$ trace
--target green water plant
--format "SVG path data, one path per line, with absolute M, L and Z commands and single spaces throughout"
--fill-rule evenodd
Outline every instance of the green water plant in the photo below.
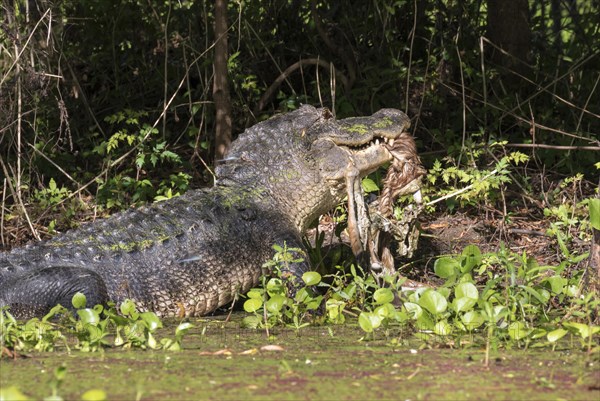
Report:
M 193 326 L 190 322 L 182 322 L 176 327 L 174 338 L 164 337 L 158 341 L 156 332 L 164 326 L 159 318 L 154 312 L 139 312 L 132 300 L 125 300 L 117 310 L 114 304 L 108 306 L 96 305 L 91 308 L 87 307 L 86 297 L 80 293 L 76 293 L 71 301 L 76 314 L 61 305 L 54 306 L 43 318 L 33 318 L 23 323 L 16 320 L 6 308 L 0 310 L 0 346 L 19 351 L 52 351 L 59 347 L 64 347 L 69 353 L 72 347 L 84 352 L 97 352 L 109 347 L 147 349 L 162 349 L 175 351 L 181 349 L 183 337 Z
M 321 304 L 323 296 L 318 294 L 314 287 L 321 284 L 321 275 L 313 271 L 305 272 L 301 278 L 301 282 L 289 273 L 291 264 L 304 262 L 304 252 L 299 248 L 289 248 L 285 242 L 283 246 L 276 245 L 272 246 L 275 252 L 273 258 L 262 266 L 270 273 L 261 277 L 262 287 L 251 289 L 246 295 L 248 299 L 244 303 L 244 310 L 252 314 L 243 319 L 243 325 L 247 327 L 261 327 L 268 328 L 278 324 L 282 324 L 299 329 L 309 325 L 308 319 L 317 309 Z

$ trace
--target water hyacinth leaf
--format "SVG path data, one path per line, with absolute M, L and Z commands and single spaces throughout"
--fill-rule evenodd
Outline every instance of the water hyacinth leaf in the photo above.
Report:
M 195 326 L 191 323 L 187 322 L 184 322 L 180 324 L 176 327 L 175 334 L 176 337 L 185 335 L 187 331 Z
M 160 342 L 163 349 L 169 351 L 181 351 L 181 347 L 180 343 L 169 338 L 162 338 Z
M 275 314 L 280 313 L 286 301 L 286 297 L 285 297 L 281 295 L 277 294 L 273 296 L 265 303 L 265 307 L 267 308 L 268 312 Z
M 589 336 L 600 332 L 600 326 L 590 326 L 586 324 L 574 322 L 563 322 L 563 326 L 575 333 L 579 335 L 584 339 L 588 338 Z
M 373 330 L 373 326 L 370 319 L 367 315 L 368 312 L 362 312 L 359 316 L 358 321 L 359 325 L 364 332 L 371 333 Z
M 435 334 L 442 336 L 445 336 L 451 334 L 452 330 L 452 328 L 449 323 L 444 320 L 436 323 L 433 330 Z
M 331 298 L 326 301 L 326 308 L 329 320 L 334 323 L 339 324 L 343 323 L 345 321 L 345 317 L 342 311 L 344 310 L 346 303 L 342 301 Z
M 470 311 L 465 313 L 461 317 L 461 321 L 469 331 L 473 330 L 481 326 L 485 321 L 482 315 L 477 311 Z
M 434 267 L 434 271 L 437 276 L 441 278 L 448 278 L 455 275 L 458 271 L 460 267 L 460 263 L 456 259 L 448 257 L 439 257 L 435 262 Z
M 452 308 L 457 312 L 465 312 L 470 310 L 474 307 L 477 302 L 477 300 L 472 298 L 466 297 L 463 297 L 459 298 L 455 298 L 452 303 Z
M 388 288 L 378 288 L 373 295 L 374 300 L 378 304 L 383 304 L 392 302 L 394 299 L 394 295 L 390 289 Z
M 382 318 L 377 315 L 373 313 L 369 312 L 362 312 L 359 316 L 358 321 L 359 325 L 365 332 L 370 333 L 377 329 L 381 324 Z
M 405 302 L 404 305 L 403 305 L 407 312 L 412 318 L 416 320 L 417 319 L 421 316 L 423 312 L 421 307 L 418 304 L 410 302 Z
M 441 294 L 444 298 L 448 299 L 450 296 L 451 292 L 451 288 L 447 287 L 440 287 L 436 289 L 437 292 Z
M 373 329 L 377 329 L 381 324 L 383 320 L 380 316 L 374 313 L 368 313 L 368 318 L 370 319 Z
M 473 268 L 481 263 L 482 259 L 481 252 L 479 248 L 475 245 L 469 245 L 464 248 L 462 255 L 461 267 L 460 268 L 463 273 L 470 272 Z
M 262 307 L 263 303 L 262 298 L 250 298 L 245 301 L 243 306 L 245 311 L 249 313 L 253 313 L 260 309 Z
M 307 298 L 304 302 L 308 310 L 314 310 L 318 308 L 321 304 L 321 302 L 323 298 L 322 296 L 318 296 L 316 297 L 311 297 Z
M 254 288 L 256 289 L 252 289 L 247 293 L 247 297 L 253 299 L 258 299 L 262 301 L 263 295 L 263 291 L 260 289 L 258 289 Z
M 81 309 L 77 310 L 77 313 L 80 319 L 83 323 L 89 324 L 95 326 L 100 322 L 100 316 L 95 310 L 90 308 L 85 308 L 87 309 Z
M 42 319 L 42 321 L 46 321 L 52 318 L 58 314 L 63 312 L 65 308 L 62 305 L 58 304 L 60 305 L 55 305 Z M 12 321 L 16 324 L 16 320 L 14 318 L 8 311 L 9 310 L 5 310 L 4 313 L 9 316 Z
M 429 290 L 424 293 L 419 299 L 419 305 L 428 311 L 433 315 L 438 315 L 446 311 L 447 307 L 447 301 L 445 297 L 437 291 L 433 290 Z
M 386 303 L 376 308 L 374 312 L 376 314 L 382 318 L 392 318 L 396 315 L 396 310 L 393 305 L 389 303 Z
M 7 400 L 14 401 L 26 401 L 30 399 L 20 391 L 17 387 L 13 386 L 10 387 L 4 388 L 0 388 L 0 400 L 5 401 L 3 400 L 9 401 Z
M 103 390 L 97 389 L 93 389 L 86 391 L 82 396 L 82 400 L 85 401 L 105 401 L 107 398 L 106 394 Z
M 156 349 L 160 346 L 152 334 L 153 333 L 148 333 L 147 342 L 148 346 L 152 349 Z
M 531 330 L 529 330 L 523 322 L 519 321 L 515 322 L 513 322 L 509 325 L 508 332 L 510 337 L 514 340 L 519 340 L 524 338 L 528 336 Z
M 89 326 L 86 326 L 87 332 L 88 332 L 90 341 L 94 342 L 99 340 L 103 338 L 106 335 L 100 327 L 91 325 L 87 325 Z
M 456 298 L 461 298 L 465 297 L 473 299 L 476 301 L 479 297 L 479 294 L 477 289 L 475 285 L 471 283 L 466 282 L 460 284 L 456 286 L 455 290 L 455 294 Z
M 135 304 L 132 300 L 128 299 L 126 299 L 120 306 L 120 310 L 123 315 L 128 316 L 126 315 L 133 316 L 136 312 L 136 308 Z
M 163 326 L 161 321 L 158 317 L 154 312 L 144 312 L 140 314 L 140 318 L 145 322 L 150 332 L 154 332 L 156 329 L 164 327 Z
M 416 324 L 419 330 L 427 330 L 425 331 L 433 330 L 434 327 L 436 322 L 432 319 L 430 314 L 428 313 L 422 313 L 420 317 L 417 319 Z
M 548 341 L 552 343 L 556 342 L 566 335 L 568 332 L 567 330 L 560 328 L 559 328 L 547 333 L 547 337 Z
M 72 304 L 75 309 L 81 309 L 86 307 L 87 299 L 86 301 L 86 297 L 82 292 L 78 292 L 73 295 L 72 300 Z
M 303 274 L 302 277 L 303 280 L 307 286 L 313 286 L 319 284 L 321 280 L 321 275 L 317 272 L 311 271 Z
M 276 277 L 272 278 L 268 281 L 266 286 L 267 292 L 270 296 L 272 296 L 276 294 L 280 294 L 284 293 L 285 289 L 282 280 Z

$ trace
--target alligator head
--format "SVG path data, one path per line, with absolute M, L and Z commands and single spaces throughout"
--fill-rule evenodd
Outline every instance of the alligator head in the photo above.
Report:
M 304 232 L 308 225 L 321 215 L 336 206 L 347 194 L 351 209 L 356 204 L 363 206 L 358 200 L 360 191 L 360 179 L 395 158 L 392 151 L 395 142 L 410 125 L 410 120 L 403 112 L 393 109 L 383 109 L 369 116 L 335 120 L 328 109 L 317 109 L 311 106 L 303 106 L 298 110 L 269 119 L 246 130 L 234 143 L 228 155 L 216 169 L 219 184 L 247 182 L 269 194 L 269 207 L 286 211 L 299 231 Z

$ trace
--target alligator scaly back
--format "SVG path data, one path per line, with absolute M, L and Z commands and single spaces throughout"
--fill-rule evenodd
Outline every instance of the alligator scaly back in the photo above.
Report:
M 397 137 L 410 125 L 405 113 L 389 108 L 368 116 L 336 121 L 328 110 L 305 106 L 293 112 L 273 117 L 248 129 L 234 142 L 228 156 L 216 166 L 217 181 L 213 188 L 190 191 L 182 196 L 148 206 L 119 213 L 41 242 L 0 254 L 0 306 L 7 305 L 15 316 L 22 318 L 42 314 L 58 303 L 68 306 L 74 293 L 83 291 L 90 304 L 132 299 L 141 310 L 151 310 L 162 316 L 200 316 L 231 303 L 238 294 L 246 292 L 258 283 L 263 263 L 271 257 L 273 243 L 301 248 L 301 235 L 316 218 L 343 200 L 348 176 L 364 176 L 393 159 L 385 144 Z M 290 265 L 290 275 L 299 276 L 310 268 L 304 261 Z

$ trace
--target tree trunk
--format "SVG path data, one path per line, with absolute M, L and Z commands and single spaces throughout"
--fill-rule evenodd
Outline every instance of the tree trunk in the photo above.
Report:
M 229 148 L 231 142 L 232 130 L 231 104 L 229 91 L 227 63 L 228 59 L 227 20 L 227 0 L 215 0 L 215 19 L 214 30 L 215 36 L 214 59 L 213 67 L 214 72 L 213 98 L 215 105 L 216 114 L 215 141 L 215 160 L 222 159 Z
M 530 49 L 531 37 L 531 32 L 529 24 L 529 13 L 528 0 L 487 0 L 488 7 L 487 22 L 487 35 L 489 40 L 509 54 L 508 55 L 496 49 L 491 50 L 491 57 L 492 61 L 506 68 L 522 74 L 527 73 L 526 63 Z

